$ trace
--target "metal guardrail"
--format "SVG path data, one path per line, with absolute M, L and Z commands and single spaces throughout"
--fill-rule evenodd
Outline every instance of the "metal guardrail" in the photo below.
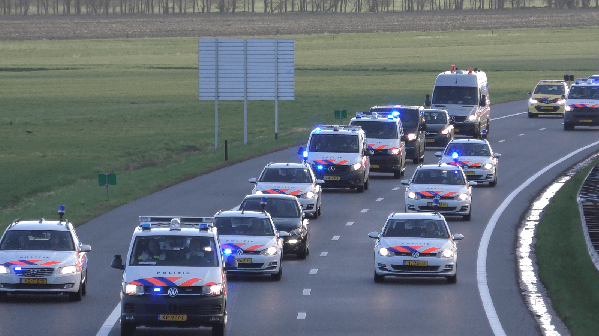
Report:
M 588 174 L 579 192 L 578 199 L 579 209 L 581 216 L 588 251 L 593 263 L 599 272 L 599 165 L 596 165 Z

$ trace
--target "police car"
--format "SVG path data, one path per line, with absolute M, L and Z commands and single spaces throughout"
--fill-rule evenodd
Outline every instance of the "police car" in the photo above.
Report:
M 497 185 L 498 177 L 498 160 L 501 156 L 501 154 L 493 152 L 490 145 L 486 139 L 459 139 L 452 141 L 448 144 L 443 152 L 436 152 L 435 156 L 441 158 L 439 162 L 461 167 L 469 181 L 483 182 L 489 184 L 489 186 L 494 187 Z
M 160 327 L 212 327 L 212 335 L 224 335 L 226 322 L 227 284 L 223 266 L 220 245 L 216 231 L 211 222 L 211 217 L 139 216 L 140 223 L 134 232 L 124 264 L 121 256 L 116 254 L 111 267 L 123 270 L 123 277 L 121 297 L 121 335 L 133 335 L 137 326 Z
M 258 179 L 250 177 L 249 182 L 255 184 L 252 194 L 280 194 L 291 195 L 297 197 L 302 207 L 304 213 L 311 215 L 315 219 L 321 215 L 321 203 L 322 189 L 320 184 L 324 184 L 324 180 L 317 180 L 310 165 L 305 163 L 269 163 L 263 170 Z
M 461 240 L 465 237 L 460 234 L 452 234 L 443 216 L 437 213 L 392 213 L 388 218 L 382 229 L 381 233 L 371 232 L 368 236 L 376 240 L 374 251 L 374 282 L 383 282 L 385 276 L 424 277 L 445 277 L 449 283 L 457 283 L 457 240 Z
M 214 223 L 217 228 L 227 272 L 233 274 L 240 274 L 253 275 L 268 274 L 275 280 L 280 280 L 282 275 L 283 241 L 282 237 L 288 236 L 286 232 L 278 233 L 270 216 L 267 212 L 247 211 L 221 211 L 215 214 Z
M 370 159 L 370 171 L 374 172 L 393 173 L 395 178 L 399 178 L 404 175 L 405 168 L 406 152 L 405 143 L 402 139 L 404 132 L 401 120 L 399 117 L 399 112 L 357 112 L 356 117 L 351 119 L 349 125 L 354 126 L 359 126 L 365 131 L 368 147 L 374 152 Z
M 564 130 L 573 130 L 575 126 L 599 126 L 599 79 L 579 79 L 571 86 L 567 97 L 564 118 Z
M 322 125 L 315 128 L 310 134 L 307 151 L 300 148 L 303 157 L 312 167 L 317 179 L 324 180 L 323 188 L 350 188 L 355 189 L 359 192 L 363 192 L 369 188 L 370 156 L 372 152 L 367 145 L 365 132 L 358 126 Z
M 566 96 L 568 93 L 568 87 L 565 81 L 561 80 L 541 80 L 536 86 L 533 92 L 528 92 L 529 97 L 528 104 L 528 117 L 531 118 L 536 117 L 539 115 L 556 115 L 563 116 L 566 100 Z
M 10 294 L 66 294 L 71 301 L 80 301 L 87 291 L 87 253 L 91 251 L 91 247 L 80 242 L 73 226 L 68 220 L 63 222 L 64 206 L 59 206 L 60 221 L 49 221 L 44 219 L 34 220 L 15 220 L 7 228 L 0 241 L 0 299 Z
M 424 161 L 426 143 L 425 134 L 426 130 L 427 130 L 423 112 L 425 107 L 419 106 L 389 105 L 385 105 L 383 106 L 374 106 L 370 108 L 370 112 L 375 113 L 390 113 L 398 116 L 402 123 L 404 134 L 401 139 L 401 140 L 405 142 L 406 154 L 406 158 L 411 159 L 415 163 Z
M 478 183 L 473 181 L 468 182 L 464 173 L 460 167 L 443 163 L 438 164 L 422 165 L 417 168 L 411 180 L 402 180 L 402 184 L 407 185 L 405 193 L 405 198 L 406 212 L 438 211 L 438 212 L 446 215 L 463 216 L 464 220 L 470 221 L 472 212 L 471 205 L 472 186 Z

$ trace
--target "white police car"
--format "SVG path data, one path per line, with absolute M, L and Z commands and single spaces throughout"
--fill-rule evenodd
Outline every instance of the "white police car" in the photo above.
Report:
M 469 181 L 484 182 L 493 187 L 497 185 L 498 175 L 498 160 L 501 156 L 501 154 L 493 152 L 490 145 L 486 139 L 458 139 L 452 141 L 448 144 L 443 152 L 436 152 L 435 156 L 440 157 L 440 163 L 445 163 L 461 167 Z
M 590 79 L 579 79 L 571 86 L 567 97 L 564 116 L 564 130 L 568 131 L 573 129 L 577 126 L 599 126 L 599 79 L 588 78 Z
M 369 233 L 369 237 L 376 240 L 374 251 L 374 282 L 382 282 L 386 276 L 423 277 L 446 277 L 449 283 L 457 283 L 457 246 L 456 241 L 465 238 L 460 234 L 452 234 L 443 216 L 437 213 L 392 213 L 388 218 L 380 234 L 376 232 Z
M 277 231 L 269 214 L 265 212 L 247 211 L 220 211 L 214 215 L 214 224 L 217 228 L 227 272 L 233 274 L 244 274 L 249 275 L 270 274 L 273 279 L 280 280 L 282 275 L 283 242 L 282 237 L 289 235 Z
M 158 327 L 212 327 L 212 335 L 224 335 L 227 318 L 226 308 L 227 298 L 227 286 L 218 237 L 215 228 L 211 225 L 212 217 L 139 216 L 140 225 L 134 230 L 125 265 L 120 255 L 115 255 L 111 267 L 123 270 L 123 277 L 121 297 L 121 335 L 133 335 L 137 326 Z
M 255 184 L 252 194 L 282 194 L 296 196 L 300 202 L 304 213 L 311 215 L 314 218 L 318 218 L 321 214 L 321 203 L 322 189 L 320 185 L 325 182 L 322 180 L 317 180 L 309 164 L 305 163 L 269 163 L 263 170 L 258 179 L 254 178 L 249 179 L 249 182 Z
M 60 205 L 59 209 L 60 221 L 48 221 L 44 219 L 23 221 L 16 220 L 8 226 L 0 241 L 0 299 L 9 294 L 37 294 L 41 293 L 60 294 L 68 294 L 70 301 L 80 301 L 87 290 L 87 253 L 91 251 L 91 246 L 83 244 L 79 241 L 73 226 L 68 220 L 63 222 L 64 206 Z
M 473 181 L 468 182 L 461 168 L 456 166 L 440 163 L 438 164 L 422 165 L 417 168 L 411 180 L 402 180 L 402 184 L 407 185 L 405 193 L 405 198 L 406 212 L 436 211 L 446 215 L 463 216 L 464 220 L 470 220 L 472 212 L 471 203 L 472 186 L 478 184 Z

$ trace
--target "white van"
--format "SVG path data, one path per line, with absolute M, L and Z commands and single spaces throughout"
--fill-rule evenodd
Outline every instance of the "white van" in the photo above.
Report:
M 464 135 L 476 138 L 487 138 L 490 126 L 490 102 L 487 77 L 485 72 L 477 69 L 459 70 L 452 65 L 450 71 L 446 71 L 441 73 L 437 76 L 433 90 L 432 97 L 426 94 L 425 106 L 430 106 L 431 109 L 446 109 L 454 121 L 454 131 L 456 135 Z

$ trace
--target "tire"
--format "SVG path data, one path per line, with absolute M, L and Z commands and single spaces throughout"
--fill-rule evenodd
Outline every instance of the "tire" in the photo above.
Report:
M 214 336 L 224 336 L 225 334 L 225 324 L 216 324 L 212 325 L 212 331 L 211 335 Z
M 452 284 L 458 283 L 457 282 L 457 270 L 456 273 L 454 276 L 451 276 L 447 277 L 447 283 Z
M 379 283 L 385 282 L 384 281 L 385 276 L 384 275 L 380 275 L 375 272 L 374 273 L 374 282 Z
M 533 114 L 535 113 L 528 112 L 528 118 L 536 118 L 539 116 L 535 114 Z
M 7 293 L 5 292 L 0 292 L 0 302 L 4 300 L 7 296 Z
M 402 171 L 396 171 L 392 174 L 395 174 L 392 176 L 396 179 L 398 179 L 402 177 Z
M 362 184 L 363 185 L 361 185 L 357 187 L 356 188 L 357 192 L 359 193 L 363 193 L 366 189 L 366 180 L 364 180 Z
M 298 252 L 297 257 L 300 259 L 306 259 L 308 254 L 308 248 L 307 237 L 306 240 L 303 245 L 303 248 Z
M 366 179 L 364 183 L 364 190 L 368 190 L 369 188 L 369 179 Z
M 74 301 L 74 302 L 82 300 L 84 283 L 82 282 L 77 292 L 73 293 L 68 293 L 69 295 L 69 301 Z
M 317 219 L 320 215 L 321 210 L 319 204 L 318 206 L 318 201 L 317 203 L 317 207 L 315 211 L 312 215 L 313 220 L 314 219 Z
M 279 268 L 279 272 L 275 274 L 271 274 L 271 278 L 276 281 L 280 281 L 282 276 L 282 257 L 281 260 L 279 262 L 280 266 Z
M 127 322 L 123 322 L 121 319 L 121 336 L 130 336 L 134 335 L 136 327 L 136 325 L 132 323 Z
M 88 273 L 86 269 L 86 271 L 85 282 L 83 283 L 82 294 L 84 297 L 87 293 L 87 289 L 88 277 Z
M 472 210 L 470 206 L 470 210 L 468 214 L 463 216 L 463 220 L 466 221 L 470 221 L 471 219 L 472 214 Z
M 498 179 L 497 173 L 495 170 L 494 179 L 491 183 L 490 181 L 489 185 L 491 187 L 496 187 Z
M 568 123 L 564 123 L 564 130 L 568 131 L 573 130 L 574 130 L 574 125 Z

